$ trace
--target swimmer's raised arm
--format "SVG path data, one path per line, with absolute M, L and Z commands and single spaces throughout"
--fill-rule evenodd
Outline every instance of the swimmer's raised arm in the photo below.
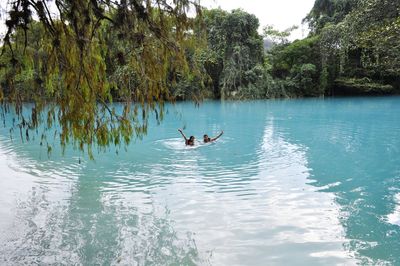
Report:
M 210 141 L 215 141 L 216 140 L 223 135 L 224 132 L 222 130 L 221 133 L 217 136 L 211 139 Z
M 184 137 L 185 141 L 188 141 L 187 137 L 186 137 L 181 129 L 178 129 L 178 130 L 182 135 Z

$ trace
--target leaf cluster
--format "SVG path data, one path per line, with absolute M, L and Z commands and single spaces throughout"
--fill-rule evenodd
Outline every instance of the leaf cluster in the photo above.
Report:
M 71 141 L 81 150 L 87 150 L 91 157 L 93 144 L 100 148 L 129 143 L 132 138 L 139 137 L 146 133 L 149 114 L 154 111 L 158 120 L 163 118 L 163 101 L 173 99 L 169 84 L 178 76 L 201 75 L 188 60 L 187 50 L 193 43 L 193 39 L 202 37 L 193 35 L 193 28 L 201 30 L 194 19 L 187 16 L 190 8 L 194 8 L 199 15 L 201 11 L 197 2 L 178 0 L 171 4 L 162 0 L 151 1 L 131 0 L 110 1 L 94 0 L 56 0 L 55 4 L 56 16 L 47 1 L 33 0 L 14 0 L 10 5 L 7 29 L 2 50 L 0 75 L 1 95 L 4 104 L 11 104 L 15 107 L 17 118 L 25 130 L 33 130 L 43 123 L 49 128 L 55 123 L 60 127 L 57 137 L 63 147 Z M 30 114 L 22 112 L 23 102 L 32 101 L 35 105 Z M 122 108 L 117 109 L 111 104 L 116 101 L 122 102 Z M 33 19 L 34 14 L 39 21 Z

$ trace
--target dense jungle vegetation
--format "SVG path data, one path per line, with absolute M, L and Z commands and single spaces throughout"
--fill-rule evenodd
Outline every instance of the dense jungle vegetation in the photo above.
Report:
M 146 133 L 149 114 L 153 112 L 158 120 L 163 118 L 163 102 L 171 100 L 192 100 L 199 101 L 206 98 L 227 99 L 255 99 L 285 97 L 305 97 L 338 95 L 395 94 L 400 92 L 400 1 L 382 0 L 316 0 L 314 6 L 304 20 L 311 28 L 307 38 L 290 42 L 288 38 L 293 28 L 281 32 L 265 24 L 263 34 L 259 34 L 259 21 L 256 17 L 241 10 L 225 11 L 220 9 L 206 10 L 197 1 L 175 0 L 172 5 L 162 0 L 149 1 L 139 0 L 57 0 L 52 7 L 49 1 L 31 0 L 14 0 L 8 5 L 6 25 L 8 30 L 2 43 L 2 51 L 0 59 L 0 97 L 3 113 L 9 111 L 11 102 L 16 111 L 17 121 L 21 134 L 29 138 L 29 133 L 43 123 L 49 129 L 55 121 L 60 125 L 59 139 L 62 146 L 71 141 L 82 150 L 86 147 L 90 155 L 92 144 L 104 147 L 129 143 L 132 137 L 139 137 Z M 23 102 L 34 102 L 29 117 L 22 113 Z M 115 109 L 110 103 L 118 101 L 123 103 L 121 109 Z M 264 50 L 264 41 L 272 42 L 272 46 Z M 189 16 L 189 10 L 195 11 L 195 16 Z M 43 142 L 46 143 L 46 134 L 42 133 Z

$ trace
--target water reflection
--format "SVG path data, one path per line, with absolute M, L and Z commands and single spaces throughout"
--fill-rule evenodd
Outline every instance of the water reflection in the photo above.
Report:
M 3 215 L 0 231 L 0 262 L 8 265 L 17 264 L 102 264 L 143 265 L 148 263 L 158 265 L 165 263 L 183 265 L 205 264 L 208 260 L 200 260 L 195 241 L 189 232 L 183 235 L 177 233 L 172 224 L 168 208 L 156 206 L 147 192 L 137 193 L 127 192 L 113 188 L 107 181 L 107 174 L 101 175 L 88 163 L 76 164 L 63 162 L 64 166 L 52 161 L 53 167 L 47 162 L 36 161 L 13 152 L 10 143 L 2 139 L 0 143 L 0 166 L 2 170 L 1 188 L 4 192 L 0 198 L 2 205 L 1 210 Z
M 150 132 L 142 141 L 128 147 L 126 152 L 97 154 L 94 162 L 85 160 L 79 153 L 69 150 L 63 158 L 56 149 L 50 158 L 41 156 L 36 142 L 23 143 L 8 140 L 8 130 L 0 129 L 0 204 L 0 264 L 44 263 L 51 264 L 175 264 L 257 265 L 396 264 L 399 260 L 399 178 L 400 126 L 398 117 L 384 110 L 399 108 L 390 101 L 342 101 L 307 100 L 303 101 L 278 101 L 239 103 L 206 103 L 199 110 L 189 104 L 179 104 L 183 121 L 192 121 L 184 132 L 198 136 L 224 129 L 225 135 L 215 143 L 194 148 L 186 148 L 175 129 L 182 128 L 182 122 L 174 116 L 167 116 L 162 125 L 151 125 Z
M 176 176 L 174 186 L 167 186 L 162 194 L 170 197 L 161 196 L 159 192 L 154 197 L 161 197 L 172 208 L 171 214 L 180 231 L 192 230 L 196 232 L 196 240 L 200 253 L 212 253 L 212 263 L 219 265 L 264 265 L 266 261 L 270 264 L 335 264 L 340 263 L 355 264 L 349 253 L 345 251 L 344 246 L 348 242 L 344 237 L 344 231 L 339 219 L 339 209 L 332 193 L 319 193 L 315 187 L 308 185 L 309 171 L 306 155 L 306 148 L 288 142 L 282 133 L 277 130 L 273 119 L 266 121 L 262 139 L 257 141 L 260 145 L 255 145 L 253 161 L 247 164 L 238 162 L 232 167 L 217 160 L 205 149 L 199 149 L 191 155 L 198 161 L 195 167 L 190 168 L 191 175 Z M 220 146 L 232 144 L 228 138 Z
M 324 192 L 335 193 L 335 201 L 339 208 L 338 216 L 348 242 L 344 247 L 355 255 L 361 264 L 398 264 L 400 251 L 398 241 L 400 232 L 399 227 L 392 222 L 396 216 L 396 194 L 399 190 L 399 174 L 400 120 L 396 114 L 400 111 L 398 103 L 399 98 L 361 98 L 352 99 L 317 101 L 313 103 L 306 102 L 294 113 L 293 109 L 286 110 L 286 114 L 295 117 L 297 121 L 301 121 L 301 126 L 293 122 L 285 121 L 281 123 L 291 134 L 290 138 L 294 138 L 308 147 L 308 155 L 311 172 L 312 184 Z
M 16 217 L 12 225 L 19 230 L 13 230 L 13 234 L 6 237 L 1 249 L 4 264 L 61 264 L 76 265 L 103 264 L 142 265 L 149 263 L 158 265 L 166 263 L 176 263 L 180 265 L 194 265 L 200 262 L 195 242 L 190 233 L 183 239 L 178 238 L 168 217 L 168 210 L 164 210 L 163 215 L 154 210 L 142 214 L 137 208 L 128 207 L 126 201 L 122 202 L 117 201 L 115 205 L 106 204 L 99 213 L 96 209 L 85 208 L 78 202 L 69 203 L 63 202 L 52 203 L 48 198 L 45 191 L 40 191 L 34 188 L 28 199 L 23 202 L 19 202 L 16 208 Z

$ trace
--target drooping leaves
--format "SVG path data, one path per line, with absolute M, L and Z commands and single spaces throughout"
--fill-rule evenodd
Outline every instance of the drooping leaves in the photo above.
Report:
M 59 137 L 62 147 L 71 141 L 80 149 L 86 149 L 91 156 L 91 146 L 106 147 L 112 144 L 130 143 L 132 137 L 140 137 L 147 132 L 147 119 L 152 110 L 158 110 L 158 118 L 162 118 L 164 100 L 173 100 L 169 88 L 169 77 L 173 72 L 188 76 L 190 68 L 186 51 L 189 44 L 188 40 L 194 26 L 194 19 L 188 17 L 189 8 L 194 8 L 196 12 L 200 12 L 199 4 L 195 1 L 179 0 L 172 4 L 162 0 L 151 1 L 131 0 L 112 1 L 80 0 L 57 0 L 52 7 L 48 1 L 16 0 L 9 5 L 7 25 L 8 30 L 5 36 L 1 59 L 1 75 L 3 80 L 1 98 L 14 104 L 20 124 L 29 129 L 37 128 L 42 121 L 49 127 L 56 123 L 60 126 Z M 33 101 L 35 108 L 30 120 L 25 119 L 26 114 L 22 113 L 22 104 L 26 101 Z M 117 110 L 109 104 L 115 101 L 122 101 L 122 108 Z M 143 110 L 143 117 L 138 117 L 138 109 Z M 38 23 L 32 19 L 32 13 L 39 19 Z

